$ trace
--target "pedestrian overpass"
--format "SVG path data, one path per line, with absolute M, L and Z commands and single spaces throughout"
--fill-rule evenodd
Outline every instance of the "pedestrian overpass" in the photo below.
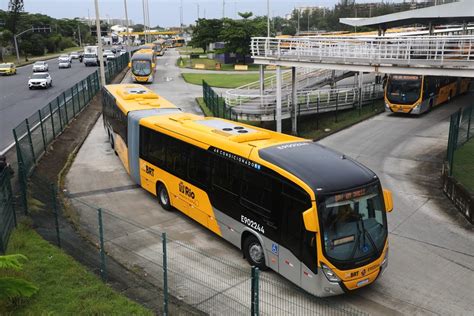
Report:
M 276 119 L 277 131 L 281 131 L 282 109 L 282 67 L 288 67 L 292 69 L 292 104 L 297 104 L 296 69 L 300 67 L 306 68 L 327 69 L 359 72 L 359 91 L 363 88 L 363 73 L 373 72 L 387 74 L 427 75 L 438 76 L 474 77 L 474 35 L 463 36 L 421 36 L 379 37 L 357 37 L 325 36 L 302 38 L 286 38 L 254 37 L 251 41 L 251 53 L 255 63 L 262 65 L 260 72 L 261 81 L 264 77 L 263 65 L 272 65 L 276 67 Z M 295 106 L 292 115 L 292 129 L 296 134 L 297 110 Z

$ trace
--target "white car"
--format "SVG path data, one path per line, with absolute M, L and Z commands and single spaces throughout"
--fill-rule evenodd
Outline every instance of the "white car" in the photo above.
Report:
M 71 59 L 79 59 L 80 55 L 80 53 L 78 52 L 71 52 L 69 56 L 70 56 Z
M 49 73 L 45 72 L 41 72 L 43 73 L 33 73 L 28 82 L 28 86 L 30 90 L 34 88 L 47 88 L 52 87 L 52 79 Z
M 71 60 L 67 57 L 59 57 L 58 63 L 58 67 L 61 69 L 62 68 L 71 68 L 72 62 L 71 64 Z
M 38 61 L 34 63 L 32 69 L 33 72 L 47 72 L 49 69 L 48 64 L 44 61 Z
M 104 56 L 107 60 L 107 61 L 112 60 L 116 58 L 116 55 L 113 53 L 108 53 L 108 54 Z
M 60 60 L 63 59 L 63 60 L 67 59 L 71 62 L 72 62 L 72 58 L 71 56 L 66 54 L 61 54 L 63 55 L 60 55 L 58 59 Z

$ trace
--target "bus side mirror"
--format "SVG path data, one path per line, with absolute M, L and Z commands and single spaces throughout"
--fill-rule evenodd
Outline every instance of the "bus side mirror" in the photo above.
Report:
M 303 213 L 303 218 L 305 229 L 308 231 L 317 233 L 315 232 L 319 231 L 317 230 L 316 217 L 316 210 L 313 208 L 312 208 L 304 212 Z
M 391 191 L 385 189 L 383 190 L 384 200 L 385 208 L 386 212 L 391 212 L 393 209 L 393 202 L 392 195 Z
M 128 63 L 128 68 L 131 68 L 131 62 Z

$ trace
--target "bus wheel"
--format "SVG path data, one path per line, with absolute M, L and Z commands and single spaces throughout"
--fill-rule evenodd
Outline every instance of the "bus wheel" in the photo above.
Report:
M 158 184 L 157 193 L 158 199 L 160 204 L 165 210 L 170 211 L 172 208 L 170 201 L 169 195 L 165 186 L 161 183 Z
M 430 112 L 432 110 L 433 106 L 433 99 L 430 99 L 429 104 L 428 112 Z
M 449 94 L 448 98 L 448 102 L 451 101 L 452 97 L 452 91 L 450 91 Z
M 258 267 L 260 270 L 264 270 L 268 269 L 265 263 L 264 249 L 257 238 L 253 235 L 249 235 L 244 241 L 243 248 L 244 255 L 250 265 Z

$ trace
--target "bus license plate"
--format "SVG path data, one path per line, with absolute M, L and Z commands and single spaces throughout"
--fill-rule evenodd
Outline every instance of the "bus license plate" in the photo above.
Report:
M 357 283 L 357 287 L 363 286 L 364 285 L 368 283 L 369 281 L 369 279 L 365 279 L 363 280 L 362 280 Z

